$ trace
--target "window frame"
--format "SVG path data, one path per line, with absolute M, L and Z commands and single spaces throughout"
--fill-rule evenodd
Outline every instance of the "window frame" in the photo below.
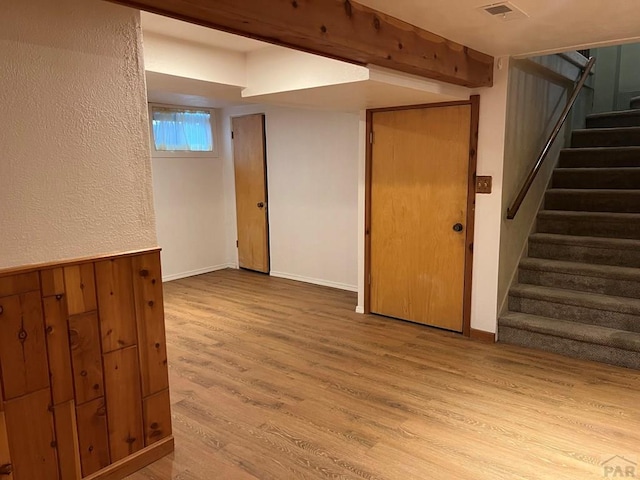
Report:
M 151 155 L 152 158 L 217 158 L 220 156 L 219 152 L 217 122 L 217 109 L 205 107 L 198 107 L 182 105 L 176 105 L 148 102 L 149 127 L 149 131 Z M 210 115 L 210 123 L 213 147 L 213 151 L 179 151 L 157 150 L 155 146 L 155 139 L 153 127 L 153 108 L 159 108 L 180 111 L 195 111 L 208 112 Z

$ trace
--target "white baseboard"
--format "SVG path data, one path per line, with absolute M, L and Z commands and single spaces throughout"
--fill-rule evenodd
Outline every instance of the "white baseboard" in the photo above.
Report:
M 358 305 L 355 310 L 356 313 L 360 314 L 364 314 L 364 306 L 362 306 Z
M 231 263 L 227 264 L 218 265 L 181 273 L 163 276 L 163 282 L 167 282 L 189 277 L 200 275 L 217 271 L 229 268 L 237 268 L 237 265 Z
M 335 282 L 319 279 L 292 274 L 282 272 L 272 271 L 271 270 L 270 275 L 274 277 L 281 278 L 328 287 L 349 291 L 356 292 L 358 291 L 358 287 L 356 286 Z

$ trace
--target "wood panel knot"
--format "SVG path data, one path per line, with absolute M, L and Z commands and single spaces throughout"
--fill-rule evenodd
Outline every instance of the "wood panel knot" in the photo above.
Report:
M 150 272 L 146 269 L 143 269 L 139 271 L 140 275 L 140 276 L 144 278 L 148 277 Z
M 345 0 L 344 5 L 346 15 L 350 18 L 353 16 L 352 4 L 351 4 L 350 0 Z
M 18 339 L 23 343 L 27 340 L 28 336 L 28 335 L 27 331 L 23 328 L 21 328 L 18 332 Z

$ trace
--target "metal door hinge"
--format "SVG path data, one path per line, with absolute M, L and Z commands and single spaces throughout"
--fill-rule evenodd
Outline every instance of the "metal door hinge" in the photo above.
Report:
M 372 144 L 374 143 L 374 132 L 372 131 L 370 131 L 369 138 L 369 143 Z
M 236 240 L 236 248 L 239 248 L 239 242 L 240 241 Z
M 231 135 L 232 141 L 234 138 L 234 133 L 235 132 L 231 131 Z

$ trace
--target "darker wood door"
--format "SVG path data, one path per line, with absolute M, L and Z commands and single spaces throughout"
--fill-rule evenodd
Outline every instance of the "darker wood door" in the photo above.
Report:
M 463 331 L 463 321 L 465 294 L 466 237 L 469 184 L 470 135 L 471 127 L 471 104 L 374 112 L 372 116 L 373 140 L 371 163 L 370 236 L 370 310 L 375 313 L 459 332 Z
M 269 233 L 267 207 L 266 148 L 265 131 L 265 118 L 263 114 L 259 114 L 232 118 L 233 137 L 237 223 L 239 267 L 265 273 L 270 272 Z

